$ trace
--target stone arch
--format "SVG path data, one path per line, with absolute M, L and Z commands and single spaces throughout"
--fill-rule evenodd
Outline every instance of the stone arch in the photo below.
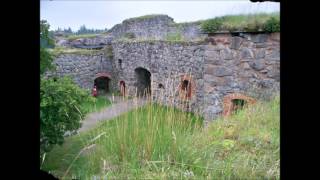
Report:
M 190 100 L 195 93 L 195 83 L 192 78 L 191 75 L 182 75 L 181 78 L 179 86 L 179 95 L 180 99 L 189 100 Z
M 233 94 L 226 95 L 223 99 L 223 116 L 228 116 L 232 114 L 237 107 L 235 107 L 239 105 L 237 104 L 235 103 L 238 102 L 243 105 L 243 104 L 247 104 L 247 105 L 256 103 L 256 101 L 255 99 L 244 95 L 245 94 L 237 93 L 231 93 Z
M 137 95 L 142 97 L 143 96 L 147 95 L 151 95 L 151 75 L 150 71 L 145 68 L 141 67 L 137 67 L 139 68 L 135 68 L 134 73 L 135 71 L 135 77 L 136 81 L 135 85 L 137 89 Z
M 121 80 L 120 83 L 120 92 L 122 96 L 125 96 L 126 94 L 126 88 L 125 81 Z
M 94 86 L 96 86 L 98 91 L 98 94 L 102 94 L 110 92 L 109 84 L 111 79 L 111 77 L 110 73 L 106 73 L 107 72 L 103 73 L 97 73 L 94 79 Z

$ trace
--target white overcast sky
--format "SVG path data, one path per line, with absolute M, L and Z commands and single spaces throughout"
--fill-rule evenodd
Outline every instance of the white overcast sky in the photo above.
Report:
M 280 12 L 280 3 L 272 2 L 253 3 L 248 0 L 240 0 L 230 1 L 232 0 L 218 1 L 214 0 L 208 1 L 185 1 L 181 0 L 177 1 L 132 1 L 125 1 L 95 0 L 78 0 L 80 1 L 72 0 L 41 0 L 40 5 L 40 18 L 48 21 L 50 25 L 50 31 L 59 28 L 65 28 L 71 27 L 73 31 L 78 30 L 81 25 L 85 24 L 87 28 L 101 29 L 110 28 L 128 18 L 151 14 L 166 14 L 173 18 L 175 22 L 185 22 L 211 18 L 229 14 L 242 14 L 260 12 Z

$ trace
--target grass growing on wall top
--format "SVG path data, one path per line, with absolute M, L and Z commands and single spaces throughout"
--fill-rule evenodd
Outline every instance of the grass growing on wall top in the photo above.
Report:
M 266 31 L 268 27 L 268 20 L 273 19 L 275 19 L 275 23 L 277 23 L 280 27 L 280 15 L 277 11 L 276 13 L 265 13 L 251 14 L 229 15 L 218 17 L 211 19 L 209 19 L 202 21 L 201 26 L 202 31 L 205 32 L 209 33 L 213 33 L 217 31 L 244 31 L 251 32 L 262 31 Z M 275 28 L 273 32 L 277 32 L 281 30 L 280 29 L 276 29 Z
M 68 40 L 74 40 L 82 38 L 94 38 L 100 35 L 101 34 L 82 34 L 80 35 L 71 35 L 66 38 Z
M 216 120 L 205 129 L 200 127 L 202 119 L 190 113 L 185 113 L 173 108 L 151 104 L 142 107 L 109 121 L 100 124 L 96 129 L 68 138 L 63 146 L 58 146 L 49 154 L 42 168 L 48 171 L 52 171 L 55 175 L 69 177 L 73 175 L 81 179 L 92 179 L 94 175 L 101 178 L 130 179 L 237 179 L 279 179 L 279 138 L 280 134 L 279 117 L 279 97 L 269 102 L 260 102 L 229 117 Z M 84 147 L 92 147 L 77 158 L 75 158 Z M 65 173 L 69 167 L 69 173 Z
M 168 16 L 164 14 L 148 14 L 150 15 L 146 15 L 137 17 L 130 18 L 123 21 L 123 22 L 136 21 L 140 21 L 149 19 L 154 18 L 158 16 Z
M 93 55 L 103 52 L 100 50 L 92 50 L 86 49 L 72 48 L 58 47 L 57 46 L 53 49 L 48 49 L 48 50 L 53 56 L 57 56 L 61 54 L 69 54 L 86 55 Z

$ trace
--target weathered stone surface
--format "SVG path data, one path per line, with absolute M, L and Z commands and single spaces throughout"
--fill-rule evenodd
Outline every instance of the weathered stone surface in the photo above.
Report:
M 114 27 L 109 33 L 109 40 L 102 40 L 111 45 L 113 53 L 113 59 L 106 58 L 103 54 L 93 55 L 67 54 L 61 55 L 56 58 L 55 62 L 58 66 L 56 74 L 60 76 L 71 75 L 74 79 L 81 87 L 88 88 L 92 87 L 94 78 L 97 73 L 103 71 L 107 71 L 111 73 L 112 77 L 111 86 L 116 90 L 120 90 L 119 83 L 123 80 L 125 82 L 128 95 L 133 95 L 137 84 L 137 77 L 134 70 L 139 67 L 143 68 L 151 73 L 151 84 L 152 99 L 156 98 L 156 94 L 160 91 L 158 87 L 159 83 L 167 85 L 163 93 L 161 102 L 165 104 L 173 102 L 178 109 L 182 102 L 180 98 L 181 94 L 181 89 L 183 80 L 187 80 L 191 84 L 190 111 L 195 111 L 200 110 L 203 114 L 206 120 L 215 118 L 222 111 L 223 107 L 221 101 L 223 97 L 232 93 L 243 91 L 244 93 L 254 85 L 258 84 L 268 90 L 275 87 L 279 84 L 280 74 L 280 65 L 279 42 L 270 39 L 269 37 L 265 42 L 265 35 L 252 37 L 248 32 L 247 38 L 237 37 L 232 37 L 229 35 L 219 35 L 219 38 L 215 37 L 216 45 L 199 44 L 187 41 L 188 42 L 148 41 L 114 41 L 118 38 L 128 32 L 132 32 L 138 37 L 145 37 L 164 38 L 168 33 L 176 29 L 169 24 L 173 21 L 169 18 L 166 17 L 158 19 L 138 21 L 139 20 L 127 21 Z M 195 33 L 198 31 L 196 25 L 190 25 L 182 31 L 192 37 L 200 37 Z M 85 39 L 74 42 L 83 45 L 98 44 L 99 40 L 89 40 Z M 117 60 L 122 59 L 121 67 Z M 144 29 L 140 29 L 147 26 L 151 26 Z
M 213 74 L 214 72 L 214 67 L 216 67 L 212 65 L 208 65 L 206 66 L 205 67 L 205 73 L 208 74 Z
M 230 47 L 232 49 L 236 49 L 237 51 L 240 47 L 242 42 L 242 38 L 238 37 L 232 37 L 232 39 Z
M 268 35 L 266 34 L 255 34 L 257 35 L 253 34 L 251 36 L 251 41 L 255 43 L 263 43 L 267 41 L 268 37 Z
M 231 50 L 228 48 L 226 48 L 220 51 L 221 55 L 221 58 L 225 60 L 229 60 L 233 59 L 233 54 Z
M 242 59 L 250 59 L 254 57 L 252 50 L 246 47 L 244 49 L 243 47 L 240 53 Z
M 265 57 L 265 50 L 261 49 L 259 49 L 255 51 L 255 57 L 256 59 L 260 59 Z
M 213 71 L 213 75 L 219 77 L 228 76 L 232 75 L 233 71 L 232 73 L 232 70 L 225 67 L 214 67 Z
M 250 62 L 249 63 L 250 66 L 254 69 L 258 71 L 259 71 L 265 68 L 265 63 L 264 59 L 256 59 Z

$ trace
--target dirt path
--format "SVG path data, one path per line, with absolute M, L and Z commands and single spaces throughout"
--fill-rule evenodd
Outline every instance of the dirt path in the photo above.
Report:
M 112 101 L 114 101 L 112 105 L 107 107 L 99 112 L 96 112 L 88 114 L 85 119 L 82 123 L 82 127 L 77 131 L 80 132 L 86 131 L 96 126 L 97 124 L 98 123 L 102 121 L 109 120 L 120 115 L 129 111 L 137 107 L 143 106 L 146 102 L 146 100 L 144 99 L 132 100 L 134 99 L 127 100 L 123 100 L 119 97 L 115 97 Z

